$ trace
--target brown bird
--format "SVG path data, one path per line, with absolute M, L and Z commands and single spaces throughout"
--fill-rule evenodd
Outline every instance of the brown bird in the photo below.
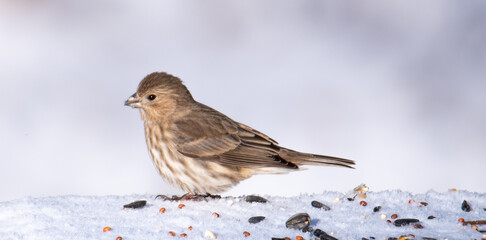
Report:
M 316 154 L 302 153 L 279 146 L 276 141 L 264 134 L 248 126 L 233 120 L 221 113 L 209 107 L 194 100 L 191 94 L 179 78 L 166 73 L 154 72 L 145 77 L 138 86 L 137 92 L 128 98 L 125 105 L 140 109 L 142 119 L 144 123 L 146 142 L 154 163 L 160 174 L 172 184 L 178 186 L 189 193 L 184 195 L 185 199 L 202 194 L 220 193 L 227 190 L 253 175 L 270 173 L 277 174 L 298 170 L 300 165 L 322 165 L 352 168 L 354 161 L 346 159 Z

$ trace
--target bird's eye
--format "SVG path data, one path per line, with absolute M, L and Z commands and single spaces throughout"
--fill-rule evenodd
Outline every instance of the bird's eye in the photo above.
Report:
M 148 96 L 147 99 L 151 101 L 153 101 L 156 97 L 156 96 L 152 94 Z

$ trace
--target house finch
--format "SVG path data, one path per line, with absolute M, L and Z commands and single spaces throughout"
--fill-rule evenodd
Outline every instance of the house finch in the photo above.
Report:
M 146 142 L 154 163 L 160 174 L 171 183 L 194 195 L 216 193 L 225 191 L 253 175 L 270 173 L 274 174 L 285 173 L 296 170 L 302 165 L 321 165 L 345 167 L 352 168 L 354 161 L 340 158 L 299 152 L 279 146 L 276 141 L 264 134 L 248 126 L 233 120 L 221 113 L 209 107 L 194 100 L 191 94 L 179 78 L 166 73 L 155 72 L 145 77 L 138 86 L 137 92 L 128 98 L 125 105 L 140 109 L 142 119 L 144 123 Z

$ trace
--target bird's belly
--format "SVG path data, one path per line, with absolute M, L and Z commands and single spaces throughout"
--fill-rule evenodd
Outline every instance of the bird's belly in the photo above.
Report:
M 159 144 L 156 146 L 150 146 L 150 151 L 154 164 L 161 175 L 164 178 L 172 184 L 178 186 L 184 190 L 193 193 L 203 194 L 210 193 L 219 193 L 227 190 L 239 182 L 247 177 L 241 175 L 240 170 L 233 167 L 227 167 L 213 162 L 191 158 L 183 155 L 176 150 L 173 150 L 165 144 Z

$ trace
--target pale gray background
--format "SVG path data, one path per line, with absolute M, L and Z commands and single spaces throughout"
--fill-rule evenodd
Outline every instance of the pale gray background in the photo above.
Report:
M 312 167 L 308 170 L 287 175 L 253 177 L 226 193 L 231 195 L 256 194 L 292 195 L 330 190 L 347 191 L 361 183 L 367 183 L 372 190 L 399 189 L 416 192 L 454 188 L 485 192 L 484 176 L 486 166 L 486 1 L 216 1 L 98 1 L 56 0 L 4 1 L 0 5 L 0 202 L 27 196 L 129 194 L 133 193 L 182 194 L 161 179 L 152 165 L 144 140 L 142 123 L 138 111 L 123 106 L 124 100 L 135 91 L 138 83 L 147 74 L 154 71 L 166 71 L 182 78 L 197 100 L 211 106 L 233 118 L 268 134 L 285 146 L 299 150 L 349 158 L 357 161 L 357 170 Z

